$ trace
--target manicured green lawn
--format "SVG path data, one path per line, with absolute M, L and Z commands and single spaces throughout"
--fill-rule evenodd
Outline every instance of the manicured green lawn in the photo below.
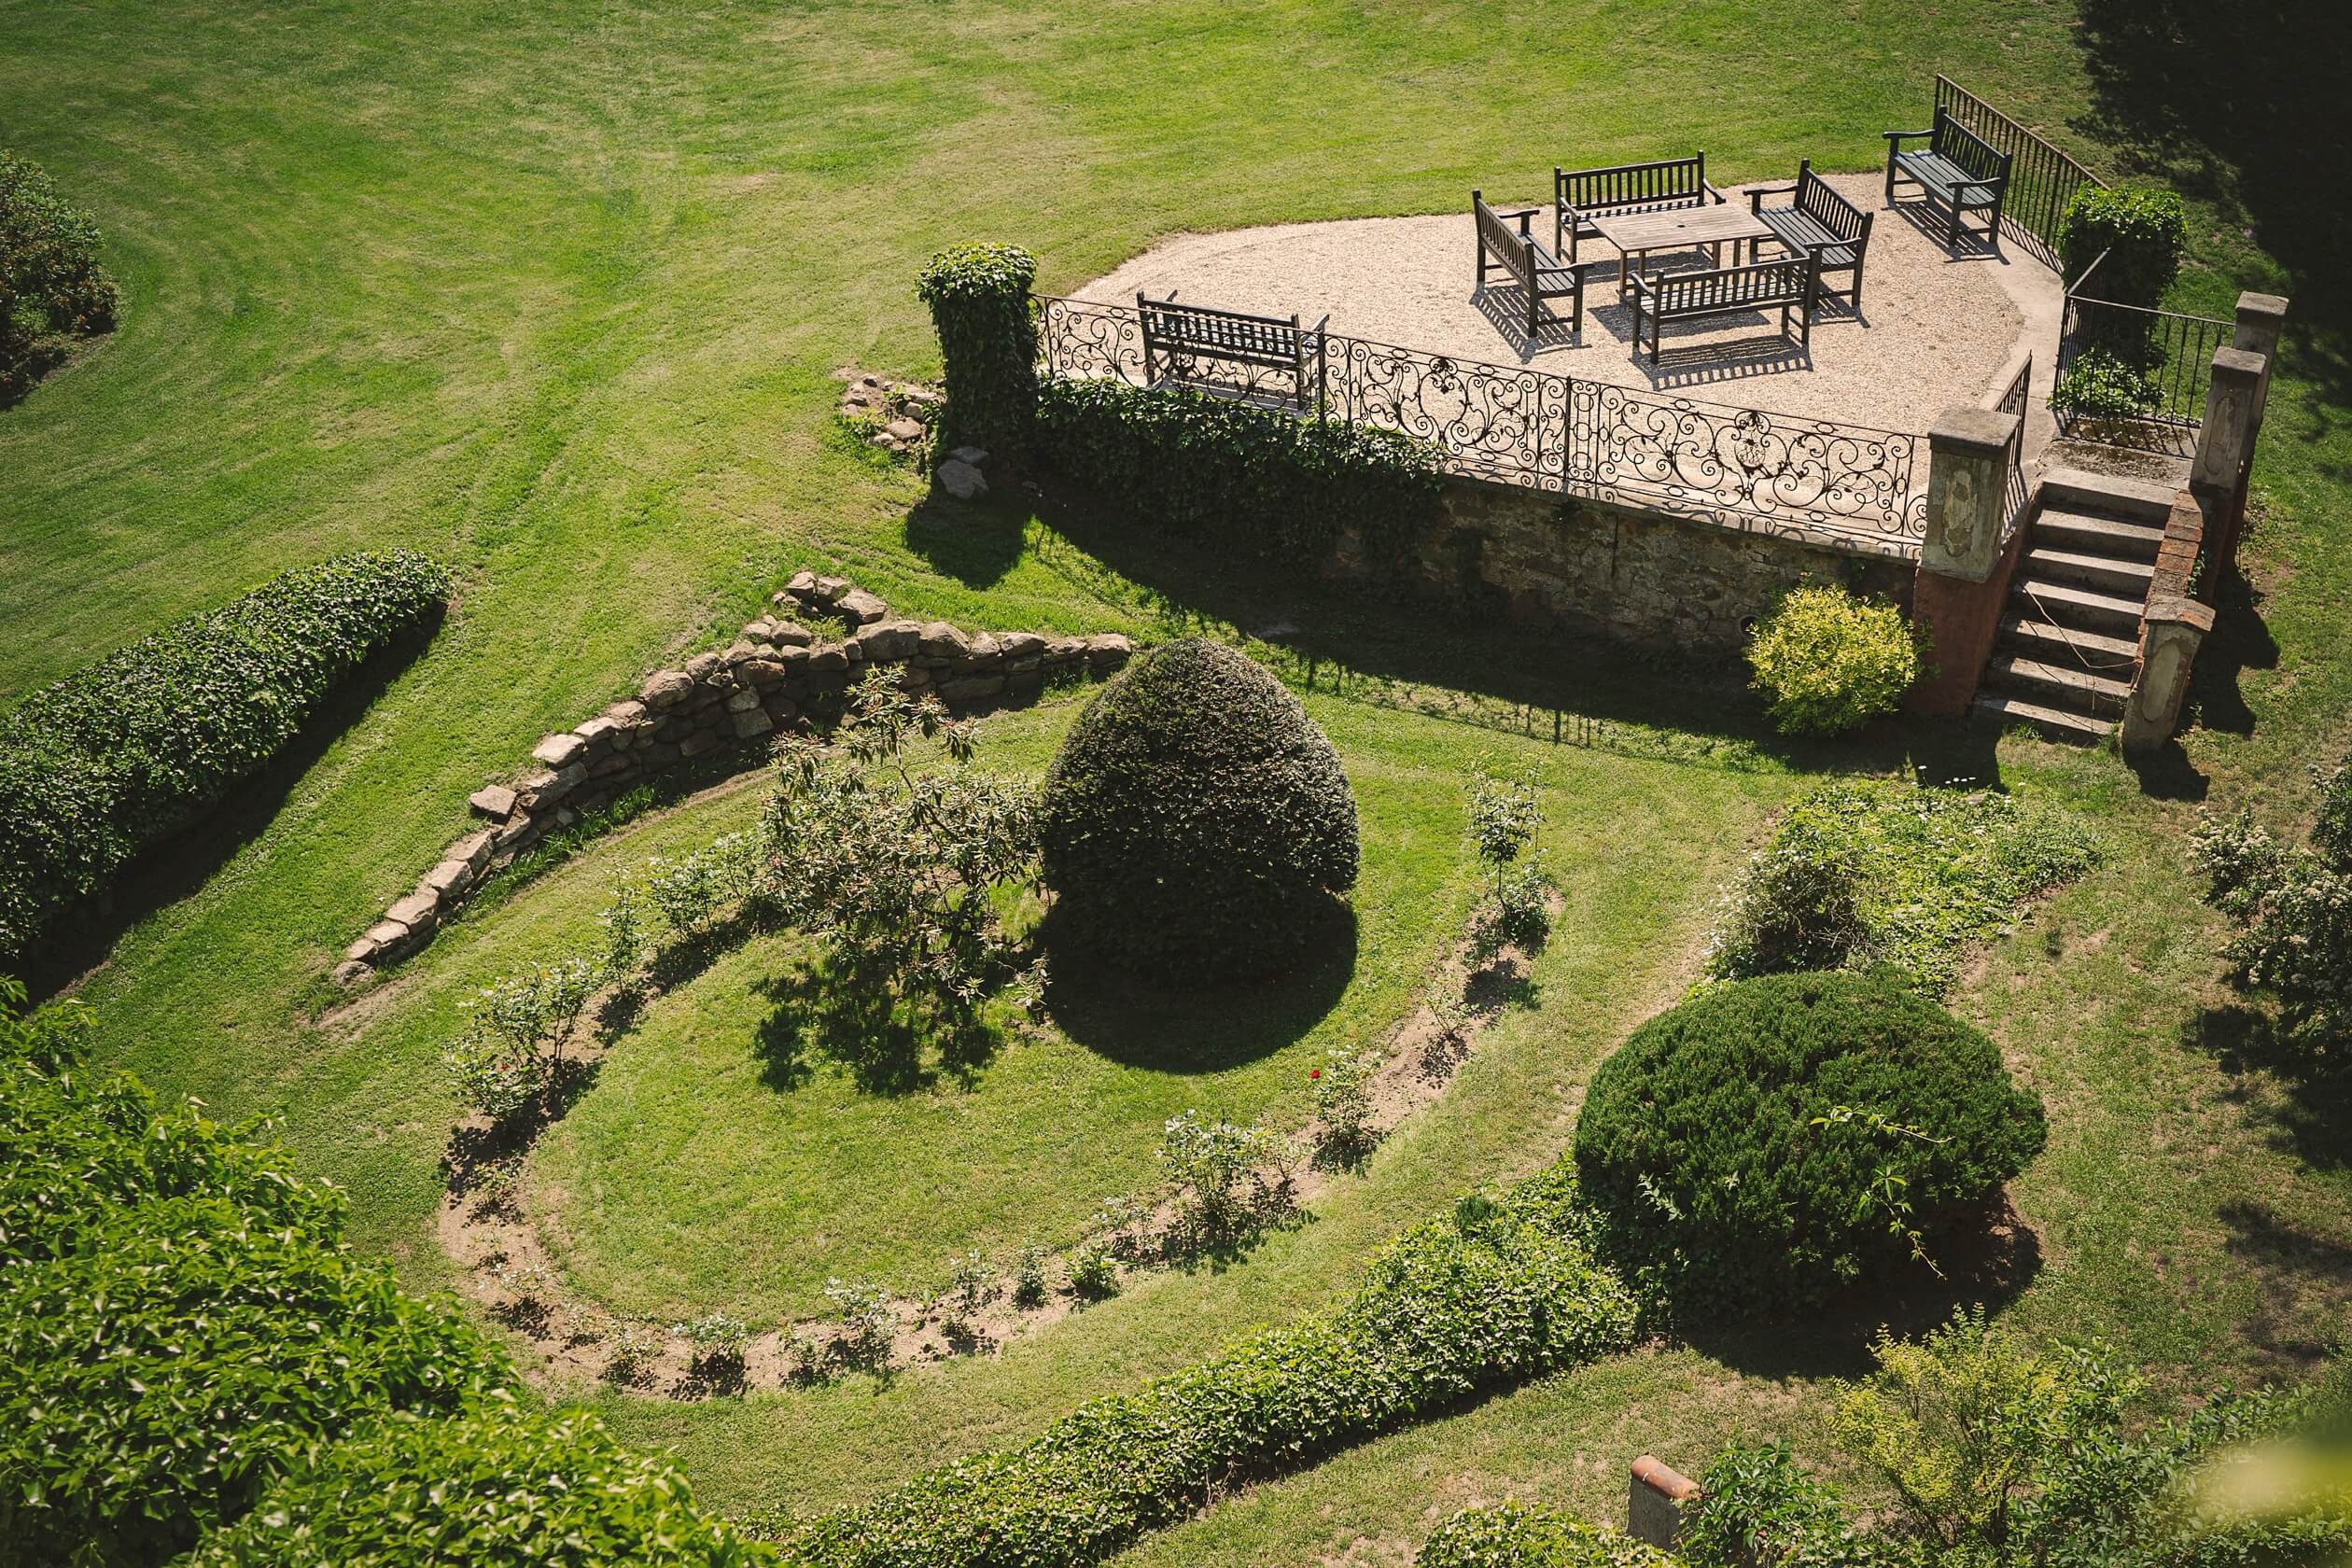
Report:
M 718 639 L 800 565 L 843 569 L 906 610 L 984 625 L 1165 634 L 1193 622 L 1297 623 L 1308 645 L 1407 684 L 1551 701 L 1688 732 L 1684 763 L 1565 749 L 1325 696 L 1314 699 L 1378 820 L 1407 833 L 1363 905 L 1359 981 L 1325 1029 L 1384 1023 L 1460 910 L 1459 781 L 1485 749 L 1541 770 L 1572 910 L 1538 973 L 1538 1006 L 1511 1015 L 1448 1095 L 1317 1211 L 1231 1268 L 1160 1276 L 984 1362 L 694 1407 L 603 1398 L 633 1438 L 673 1445 L 721 1505 L 823 1505 L 991 1444 L 1337 1295 L 1371 1246 L 1477 1181 L 1534 1168 L 1565 1144 L 1592 1065 L 1687 978 L 1715 884 L 1796 787 L 1739 694 L 1484 627 L 1293 593 L 1098 518 L 917 510 L 920 485 L 827 440 L 833 367 L 936 368 L 910 279 L 936 245 L 976 236 L 1028 244 L 1049 288 L 1077 284 L 1170 231 L 1459 206 L 1469 185 L 1536 196 L 1549 166 L 1706 149 L 1717 182 L 1876 162 L 1882 129 L 1920 124 L 1937 68 L 2039 123 L 2111 173 L 2146 155 L 2177 169 L 2196 201 L 2199 260 L 2177 298 L 2210 310 L 2248 286 L 2298 296 L 2264 442 L 2250 579 L 2200 665 L 2201 730 L 2150 785 L 2107 756 L 1897 730 L 1789 764 L 2001 773 L 2093 812 L 2119 850 L 1953 993 L 2051 1100 L 2051 1149 L 2016 1193 L 2041 1262 L 2012 1310 L 2037 1330 L 2107 1332 L 2172 1387 L 2294 1370 L 2343 1329 L 2352 1221 L 2341 1135 L 2288 1085 L 2231 1071 L 2199 1045 L 2218 972 L 2178 844 L 2199 794 L 2289 817 L 2308 803 L 2303 763 L 2345 749 L 2352 680 L 2345 255 L 2249 168 L 2262 134 L 2326 125 L 2328 100 L 2280 47 L 2241 127 L 2184 90 L 2163 25 L 2212 70 L 2203 10 L 2025 0 L 1970 5 L 1593 1 L 1530 7 L 1329 3 L 746 7 L 47 5 L 0 4 L 0 88 L 10 142 L 95 209 L 130 296 L 116 336 L 0 419 L 0 694 L 10 694 L 290 565 L 357 544 L 411 542 L 452 558 L 465 595 L 435 644 L 309 763 L 265 782 L 283 801 L 191 895 L 136 923 L 85 987 L 113 1057 L 226 1113 L 274 1111 L 304 1164 L 351 1189 L 357 1241 L 429 1283 L 446 1276 L 430 1230 L 451 1106 L 437 1060 L 467 991 L 590 920 L 605 891 L 586 864 L 449 933 L 383 998 L 321 1023 L 335 953 L 462 828 L 465 794 L 665 660 Z M 1819 1372 L 1853 1365 L 1849 1339 L 1795 1332 L 1625 1359 L 1497 1400 L 1225 1505 L 1135 1555 L 1270 1563 L 1405 1558 L 1444 1507 L 1517 1489 L 1615 1517 L 1626 1458 L 1646 1446 L 1695 1465 L 1726 1435 L 1810 1437 Z M 697 1183 L 816 1107 L 745 1083 L 750 957 L 659 1009 L 545 1154 L 579 1211 L 572 1264 L 599 1292 L 648 1305 L 701 1294 L 721 1246 L 848 1223 L 858 1191 L 825 1191 L 826 1217 Z M 951 1218 L 877 1222 L 870 1258 L 934 1267 L 950 1234 L 997 1238 L 1042 1188 L 1062 1224 L 1141 1160 L 1162 1103 L 1150 1075 L 1071 1054 L 1064 1063 L 1135 1097 L 1094 1111 L 1127 1138 L 1047 1169 L 991 1139 L 1013 1181 L 975 1184 Z M 849 1119 L 945 1169 L 972 1149 L 893 1122 L 932 1111 L 841 1102 Z M 631 833 L 631 855 L 688 844 L 757 804 L 749 790 Z M 728 1298 L 781 1311 L 826 1265 L 805 1248 Z M 677 1164 L 624 1192 L 632 1139 L 679 1152 Z M 1280 1089 L 1322 1035 L 1243 1069 Z M 1001 721 L 1033 765 L 1057 719 Z M 2145 25 L 2156 41 L 2107 64 L 2091 49 Z M 667 1218 L 710 1225 L 722 1242 L 661 1234 Z

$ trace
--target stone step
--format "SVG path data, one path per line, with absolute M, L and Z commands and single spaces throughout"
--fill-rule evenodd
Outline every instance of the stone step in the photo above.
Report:
M 2012 583 L 2011 595 L 2023 602 L 2022 618 L 2052 621 L 2068 627 L 2079 627 L 2109 635 L 2135 637 L 2144 608 L 2144 598 L 2119 596 L 2075 584 L 2029 576 L 2023 576 Z
M 2045 507 L 2035 519 L 2033 539 L 2036 545 L 2048 544 L 2059 549 L 2143 562 L 2154 562 L 2164 535 L 2163 527 L 2089 511 Z
M 2136 663 L 2138 648 L 2135 639 L 2054 624 L 2051 622 L 2010 614 L 1999 623 L 1996 645 L 2032 657 L 2064 663 L 2096 673 L 2129 674 Z
M 2040 477 L 2037 493 L 2041 504 L 2103 512 L 2130 521 L 2163 525 L 2173 505 L 2178 490 L 2163 483 L 2061 466 L 2049 469 Z
M 2132 690 L 2128 681 L 2089 672 L 2079 667 L 2043 661 L 2015 652 L 1996 651 L 1986 666 L 1984 679 L 1995 686 L 2020 689 L 2033 700 L 2088 716 L 2120 718 Z
M 2153 559 L 2132 560 L 2111 555 L 2059 549 L 2036 542 L 2023 558 L 2023 569 L 2032 577 L 2101 590 L 2132 599 L 2144 607 L 2154 569 Z
M 1998 722 L 2005 729 L 2020 723 L 2029 725 L 2050 739 L 2093 746 L 2104 740 L 2113 726 L 2109 722 L 2001 693 L 1981 692 L 1972 703 L 1972 712 Z

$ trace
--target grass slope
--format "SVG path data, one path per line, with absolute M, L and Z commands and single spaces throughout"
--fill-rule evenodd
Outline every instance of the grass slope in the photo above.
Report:
M 465 988 L 594 912 L 594 878 L 557 878 L 442 940 L 392 998 L 331 1029 L 314 1023 L 331 956 L 459 830 L 465 793 L 665 658 L 715 638 L 794 566 L 843 567 L 906 610 L 979 624 L 1164 632 L 1195 616 L 1306 623 L 1309 640 L 1410 684 L 1461 686 L 1738 737 L 1754 710 L 1552 648 L 1291 597 L 1084 520 L 915 511 L 918 487 L 825 439 L 836 364 L 919 371 L 935 358 L 909 279 L 944 240 L 1014 238 L 1043 256 L 1046 287 L 1073 285 L 1172 230 L 1457 207 L 1469 185 L 1536 197 L 1546 168 L 1706 149 L 1719 180 L 1872 165 L 1883 128 L 1919 124 L 1938 68 L 2049 128 L 2106 170 L 2164 169 L 2196 202 L 2199 260 L 2176 298 L 2209 309 L 2248 286 L 2297 296 L 2257 478 L 2264 516 L 2198 673 L 2199 733 L 2143 780 L 2106 757 L 1906 732 L 1802 761 L 2020 777 L 2099 816 L 2118 858 L 1997 951 L 1958 997 L 2051 1099 L 2053 1145 L 2017 1197 L 2041 1239 L 2041 1269 L 2012 1309 L 2037 1328 L 2100 1327 L 2173 1384 L 2295 1368 L 2343 1323 L 2352 1231 L 2340 1127 L 2294 1086 L 2218 1066 L 2212 929 L 2189 900 L 2177 839 L 2198 798 L 2251 798 L 2281 819 L 2308 805 L 2302 763 L 2345 744 L 2352 664 L 2340 630 L 2352 601 L 2345 217 L 2295 182 L 2345 139 L 2328 74 L 2342 38 L 2187 0 L 1575 3 L 1521 8 L 1310 1 L 743 7 L 316 3 L 273 8 L 0 0 L 0 86 L 10 141 L 97 212 L 129 295 L 121 330 L 0 418 L 0 693 L 13 693 L 287 566 L 357 544 L 415 543 L 454 559 L 465 594 L 432 649 L 261 788 L 225 842 L 176 870 L 196 891 L 135 922 L 89 985 L 111 1057 L 224 1113 L 276 1110 L 303 1163 L 352 1187 L 355 1239 L 432 1280 L 436 1159 L 450 1111 L 435 1060 Z M 1583 898 L 1539 973 L 1543 994 L 1329 1211 L 1227 1270 L 1163 1276 L 994 1359 L 898 1380 L 688 1407 L 614 1402 L 632 1438 L 676 1445 L 714 1501 L 815 1506 L 863 1494 L 948 1455 L 1032 1434 L 1076 1401 L 1198 1358 L 1225 1337 L 1332 1299 L 1366 1249 L 1473 1181 L 1533 1166 L 1561 1144 L 1592 1064 L 1675 986 L 1714 885 L 1792 785 L 1763 774 L 1483 740 L 1525 757 L 1575 812 L 1555 841 Z M 1446 1506 L 1518 1489 L 1613 1517 L 1627 1454 L 1650 1446 L 1694 1464 L 1730 1432 L 1809 1439 L 1813 1375 L 1848 1365 L 1825 1339 L 1640 1356 L 1543 1384 L 1228 1505 L 1135 1554 L 1258 1562 L 1403 1557 Z M 1444 755 L 1476 732 L 1327 702 L 1317 710 L 1351 754 Z

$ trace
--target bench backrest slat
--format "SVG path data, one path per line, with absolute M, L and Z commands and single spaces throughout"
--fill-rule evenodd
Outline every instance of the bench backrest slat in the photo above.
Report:
M 1522 286 L 1532 290 L 1536 287 L 1535 269 L 1537 264 L 1532 241 L 1484 202 L 1481 194 L 1474 190 L 1474 209 L 1482 245 L 1493 254 Z
M 1280 318 L 1149 299 L 1139 292 L 1138 310 L 1146 349 L 1172 349 L 1242 363 L 1294 370 L 1302 362 L 1304 334 L 1296 317 Z
M 1794 203 L 1797 209 L 1841 239 L 1849 242 L 1858 239 L 1869 227 L 1869 216 L 1833 189 L 1812 169 L 1808 161 L 1801 165 Z
M 1585 170 L 1556 169 L 1555 196 L 1557 203 L 1588 211 L 1679 202 L 1696 202 L 1705 200 L 1704 153 L 1686 158 Z
M 1711 272 L 1665 275 L 1646 281 L 1659 315 L 1669 315 L 1684 311 L 1699 311 L 1753 303 L 1779 303 L 1805 299 L 1811 262 L 1806 258 L 1791 258 Z
M 1996 148 L 1939 105 L 1936 110 L 1930 143 L 1931 149 L 1967 172 L 1973 178 L 1988 181 L 2007 179 L 2012 156 Z

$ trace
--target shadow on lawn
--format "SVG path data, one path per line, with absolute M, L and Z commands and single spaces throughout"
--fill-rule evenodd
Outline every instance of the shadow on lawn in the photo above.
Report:
M 2314 1069 L 2315 1059 L 2325 1060 L 2313 1043 L 2291 1039 L 2267 1012 L 2241 1002 L 2205 1008 L 2182 1028 L 2182 1045 L 2212 1057 L 2223 1071 L 2241 1077 L 2227 1092 L 2227 1098 L 2251 1116 L 2272 1125 L 2276 1146 L 2321 1171 L 2338 1171 L 2352 1165 L 2352 1071 Z
M 1052 968 L 1043 1003 L 1052 1021 L 1075 1043 L 1123 1065 L 1186 1074 L 1219 1071 L 1263 1057 L 1294 1043 L 1316 1027 L 1337 1003 L 1356 966 L 1358 930 L 1354 909 L 1335 898 L 1323 905 L 1323 923 L 1300 965 L 1287 975 L 1256 984 L 1232 983 L 1189 987 L 1165 987 L 1121 976 L 1099 963 L 1058 962 Z M 1052 951 L 1053 921 L 1051 916 L 1041 932 Z
M 841 1069 L 861 1093 L 895 1097 L 932 1087 L 945 1080 L 965 1088 L 973 1086 L 1004 1043 L 1002 1027 L 985 1014 L 972 1020 L 919 1019 L 883 982 L 845 973 L 829 960 L 820 959 L 755 982 L 754 990 L 773 1005 L 755 1029 L 752 1045 L 764 1086 L 785 1093 L 805 1085 L 813 1074 L 812 1055 Z
M 1980 1305 L 1995 1315 L 2023 1293 L 2038 1273 L 2044 1259 L 2037 1236 L 2003 1196 L 1997 1207 L 1950 1227 L 1953 1235 L 1930 1246 L 1936 1267 L 1915 1262 L 1832 1301 L 1798 1323 L 1746 1320 L 1686 1327 L 1679 1336 L 1695 1349 L 1746 1375 L 1768 1379 L 1859 1377 L 1873 1368 L 1869 1344 L 1882 1328 L 1896 1337 L 1915 1338 L 1947 1323 L 1957 1309 Z
M 308 721 L 260 769 L 235 787 L 226 800 L 121 866 L 109 884 L 51 932 L 42 946 L 23 958 L 21 978 L 35 1001 L 48 999 L 106 959 L 121 934 L 150 916 L 200 891 L 235 855 L 267 831 L 295 788 L 335 741 L 355 725 L 430 642 L 442 619 L 438 609 L 358 665 L 322 702 Z

